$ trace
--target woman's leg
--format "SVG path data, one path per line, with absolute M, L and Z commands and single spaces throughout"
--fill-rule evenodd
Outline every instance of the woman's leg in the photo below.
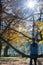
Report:
M 30 65 L 32 65 L 32 57 L 30 60 Z
M 34 58 L 34 61 L 35 65 L 37 65 L 37 58 Z

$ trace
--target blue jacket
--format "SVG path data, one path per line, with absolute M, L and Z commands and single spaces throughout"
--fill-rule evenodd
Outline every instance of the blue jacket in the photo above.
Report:
M 30 49 L 30 54 L 33 55 L 38 55 L 38 44 L 36 42 L 35 44 L 31 44 Z

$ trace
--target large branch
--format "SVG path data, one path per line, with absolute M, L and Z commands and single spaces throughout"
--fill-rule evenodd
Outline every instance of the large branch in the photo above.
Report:
M 29 57 L 31 56 L 27 55 L 20 51 L 16 48 L 11 45 L 8 41 L 4 39 L 0 36 L 0 40 L 1 39 L 13 49 L 14 49 L 14 51 L 18 52 L 20 54 L 24 57 Z
M 1 41 L 2 40 L 7 44 L 13 49 L 15 50 L 13 51 L 15 51 L 22 55 L 22 57 L 32 58 L 31 57 L 31 56 L 24 53 L 19 50 L 11 45 L 9 42 L 2 37 L 0 36 Z M 41 55 L 37 55 L 37 57 L 43 57 L 43 54 L 39 54 Z

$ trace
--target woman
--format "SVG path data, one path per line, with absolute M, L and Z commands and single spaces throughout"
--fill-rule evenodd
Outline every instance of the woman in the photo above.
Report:
M 38 54 L 38 45 L 39 44 L 35 43 L 35 39 L 33 39 L 33 42 L 30 46 L 30 65 L 32 65 L 32 60 L 34 60 L 35 65 L 36 65 L 37 58 Z

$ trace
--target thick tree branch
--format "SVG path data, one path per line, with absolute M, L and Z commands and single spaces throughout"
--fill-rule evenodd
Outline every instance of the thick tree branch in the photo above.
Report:
M 22 55 L 22 57 L 25 57 L 30 58 L 31 56 L 24 53 L 19 50 L 11 45 L 9 42 L 2 37 L 0 35 L 0 39 L 3 40 L 7 45 L 8 43 L 8 47 L 9 45 L 13 50 L 14 48 L 14 52 L 15 51 Z M 43 57 L 43 54 L 39 55 L 36 56 L 38 57 Z

